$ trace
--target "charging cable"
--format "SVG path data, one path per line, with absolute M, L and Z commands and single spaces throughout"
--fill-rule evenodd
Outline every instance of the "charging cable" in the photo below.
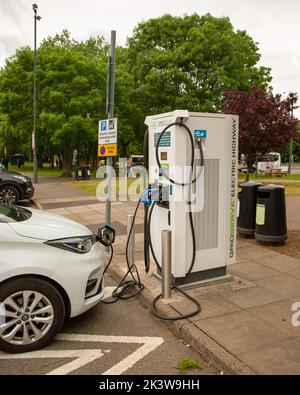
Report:
M 141 197 L 137 204 L 134 214 L 133 219 L 127 239 L 126 248 L 126 262 L 128 270 L 124 276 L 119 284 L 113 292 L 111 298 L 106 299 L 101 302 L 107 304 L 111 304 L 116 302 L 120 299 L 130 299 L 136 296 L 144 290 L 144 286 L 141 282 L 138 270 L 135 264 L 132 264 L 129 259 L 129 243 L 138 210 L 141 202 Z M 103 275 L 105 274 L 109 267 L 111 263 L 113 256 L 113 248 L 114 247 L 110 246 L 111 252 L 109 260 L 104 270 Z M 126 277 L 130 275 L 132 279 L 126 281 Z
M 194 139 L 191 130 L 184 124 L 182 118 L 179 122 L 175 122 L 166 126 L 161 133 L 156 144 L 156 148 L 155 153 L 157 164 L 163 176 L 171 183 L 183 187 L 189 187 L 188 192 L 189 194 L 187 203 L 189 207 L 189 217 L 192 239 L 192 257 L 190 266 L 187 275 L 191 273 L 194 267 L 196 254 L 196 245 L 195 232 L 191 207 L 191 192 L 192 186 L 198 179 L 201 175 L 204 164 L 204 156 L 202 144 L 200 139 L 196 139 L 200 153 L 200 160 L 201 172 L 193 178 L 194 165 L 195 161 L 194 146 Z M 162 138 L 166 131 L 173 126 L 180 126 L 184 128 L 189 136 L 191 147 L 190 178 L 188 182 L 181 181 L 181 182 L 175 180 L 169 177 L 162 166 L 159 157 L 159 145 Z M 173 321 L 190 318 L 201 312 L 201 305 L 197 300 L 178 287 L 184 284 L 185 280 L 184 280 L 178 285 L 175 284 L 175 279 L 172 275 L 171 289 L 176 289 L 181 294 L 191 301 L 196 307 L 193 311 L 187 314 L 178 316 L 165 316 L 158 312 L 157 305 L 162 296 L 162 292 L 155 298 L 151 304 L 151 310 L 154 315 L 161 319 Z M 162 268 L 157 259 L 154 250 L 151 237 L 151 221 L 153 210 L 157 202 L 153 202 L 149 212 L 148 221 L 148 229 L 147 233 L 151 252 L 159 272 L 161 272 Z

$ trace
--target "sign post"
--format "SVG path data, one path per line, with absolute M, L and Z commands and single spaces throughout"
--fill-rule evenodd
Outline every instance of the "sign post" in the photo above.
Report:
M 99 131 L 103 132 L 103 141 L 101 136 L 101 142 L 109 142 L 105 144 L 99 145 L 98 151 L 98 155 L 101 154 L 100 156 L 107 156 L 107 161 L 106 163 L 108 168 L 107 179 L 108 190 L 106 204 L 106 224 L 111 226 L 111 212 L 112 180 L 112 175 L 111 171 L 112 167 L 112 156 L 116 156 L 117 130 L 117 124 L 116 119 L 113 118 L 114 114 L 114 98 L 115 76 L 115 58 L 116 36 L 116 31 L 112 30 L 111 33 L 111 41 L 108 72 L 107 106 L 108 120 L 100 121 L 99 126 Z M 100 142 L 100 132 L 99 134 L 99 144 Z M 106 130 L 100 130 L 103 128 Z M 115 139 L 115 142 L 111 142 Z

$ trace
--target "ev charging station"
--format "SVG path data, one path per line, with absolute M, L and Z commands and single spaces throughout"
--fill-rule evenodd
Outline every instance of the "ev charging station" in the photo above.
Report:
M 159 199 L 153 205 L 150 216 L 148 236 L 150 240 L 151 254 L 148 250 L 149 260 L 162 261 L 161 240 L 162 230 L 172 230 L 172 273 L 174 284 L 195 285 L 205 281 L 227 277 L 227 266 L 235 261 L 236 251 L 236 223 L 238 176 L 237 172 L 238 154 L 238 116 L 229 115 L 189 112 L 185 110 L 177 110 L 172 112 L 147 117 L 145 122 L 148 127 L 148 165 L 149 185 L 156 186 L 161 190 Z

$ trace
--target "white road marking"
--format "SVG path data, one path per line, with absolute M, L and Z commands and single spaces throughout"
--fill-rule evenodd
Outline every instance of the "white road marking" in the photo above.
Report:
M 149 337 L 127 336 L 117 336 L 95 335 L 90 335 L 78 334 L 67 333 L 63 334 L 56 335 L 56 340 L 66 341 L 70 341 L 93 342 L 116 343 L 134 343 L 143 344 L 149 342 L 154 339 L 161 339 L 163 343 L 163 338 L 159 337 Z
M 164 342 L 164 339 L 160 337 L 146 337 L 124 336 L 85 335 L 79 334 L 59 334 L 55 340 L 66 341 L 89 342 L 140 344 L 143 345 L 131 354 L 103 373 L 103 375 L 118 375 L 122 374 L 134 366 L 134 364 L 146 356 Z M 73 350 L 50 350 L 44 349 L 42 350 L 19 354 L 9 354 L 0 352 L 0 359 L 17 359 L 52 358 L 76 358 L 76 359 L 57 368 L 47 373 L 47 375 L 65 375 L 72 372 L 97 359 L 103 357 L 104 353 L 109 353 L 110 350 L 91 349 Z
M 81 350 L 83 349 L 75 350 L 53 350 L 44 349 L 25 353 L 18 354 L 14 354 L 0 353 L 0 359 L 23 359 L 21 358 L 27 359 L 50 358 L 73 358 L 88 357 L 92 357 L 97 358 L 103 356 L 102 350 L 98 349 L 87 349 Z
M 71 372 L 80 368 L 92 362 L 97 359 L 102 357 L 104 354 L 99 353 L 98 356 L 94 357 L 81 357 L 74 360 L 69 363 L 65 364 L 58 368 L 51 371 L 52 372 L 47 373 L 47 375 L 66 375 Z
M 132 367 L 138 361 L 144 357 L 155 349 L 164 342 L 163 338 L 159 337 L 151 337 L 117 336 L 89 335 L 70 334 L 61 334 L 57 336 L 57 340 L 91 342 L 126 343 L 134 343 L 143 344 L 143 346 L 139 348 L 134 352 L 108 370 L 103 373 L 103 375 L 120 375 Z
M 65 364 L 60 367 L 49 372 L 47 375 L 65 375 L 72 372 L 97 359 L 101 358 L 104 354 L 101 350 L 89 349 L 79 350 L 43 350 L 35 351 L 24 354 L 0 354 L 0 359 L 27 359 L 50 358 L 77 358 L 70 362 Z M 104 350 L 105 354 L 111 350 Z
M 104 372 L 103 375 L 120 375 L 122 374 L 134 366 L 134 364 L 143 358 L 163 343 L 164 339 L 156 337 L 158 338 L 153 338 L 141 347 L 118 363 L 111 368 Z

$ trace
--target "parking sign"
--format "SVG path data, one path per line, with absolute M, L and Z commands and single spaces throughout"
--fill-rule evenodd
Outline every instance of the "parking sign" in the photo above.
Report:
M 110 144 L 116 144 L 117 142 L 117 118 L 111 118 L 113 119 L 101 120 L 99 122 L 99 126 L 98 143 L 99 145 Z

